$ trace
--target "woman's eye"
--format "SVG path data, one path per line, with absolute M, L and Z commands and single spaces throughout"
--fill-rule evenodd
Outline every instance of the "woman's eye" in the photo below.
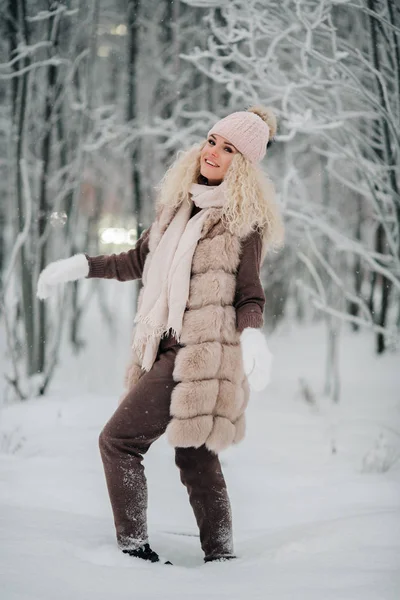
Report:
M 210 139 L 209 138 L 208 143 L 211 145 L 215 145 L 215 144 L 214 140 Z
M 232 153 L 232 149 L 229 147 L 227 147 L 224 149 L 230 153 Z

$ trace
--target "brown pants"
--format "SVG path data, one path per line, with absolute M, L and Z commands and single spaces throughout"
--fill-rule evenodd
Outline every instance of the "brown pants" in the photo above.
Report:
M 175 385 L 172 376 L 176 354 L 179 348 L 175 346 L 160 353 L 150 372 L 142 376 L 138 383 L 127 395 L 100 434 L 99 442 L 116 529 L 118 544 L 122 549 L 133 549 L 148 541 L 147 526 L 147 485 L 142 462 L 143 456 L 149 448 L 164 432 L 170 420 L 170 400 L 172 391 Z M 181 481 L 186 487 L 199 529 L 201 545 L 206 557 L 232 556 L 233 552 L 231 510 L 225 482 L 218 457 L 204 446 L 198 448 L 175 448 L 175 461 L 180 471 Z

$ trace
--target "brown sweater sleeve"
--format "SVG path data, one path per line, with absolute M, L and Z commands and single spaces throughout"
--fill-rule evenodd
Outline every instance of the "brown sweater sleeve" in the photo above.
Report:
M 149 241 L 150 227 L 141 236 L 138 240 L 134 248 L 119 254 L 105 255 L 101 255 L 93 257 L 86 255 L 89 265 L 89 271 L 88 278 L 95 278 L 116 279 L 120 281 L 129 281 L 141 278 L 146 257 L 149 252 Z
M 260 270 L 262 246 L 262 238 L 257 231 L 250 234 L 243 243 L 240 262 L 237 273 L 236 286 L 236 291 L 234 303 L 237 316 L 237 328 L 241 333 L 245 327 L 259 328 L 263 326 L 263 313 L 265 302 L 265 296 L 260 279 Z

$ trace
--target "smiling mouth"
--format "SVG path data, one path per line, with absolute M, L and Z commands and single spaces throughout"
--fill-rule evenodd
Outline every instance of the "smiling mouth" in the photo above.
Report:
M 205 159 L 205 163 L 209 166 L 214 167 L 218 167 L 220 166 L 212 162 L 207 159 Z

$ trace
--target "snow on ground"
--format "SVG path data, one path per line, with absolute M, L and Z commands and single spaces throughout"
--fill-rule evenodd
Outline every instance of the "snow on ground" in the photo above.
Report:
M 120 318 L 113 334 L 103 327 L 96 309 L 89 313 L 86 326 L 91 335 L 85 352 L 77 358 L 66 352 L 47 397 L 1 408 L 0 420 L 0 600 L 104 600 L 147 599 L 180 600 L 185 598 L 287 600 L 398 600 L 400 593 L 400 461 L 385 473 L 362 471 L 364 456 L 369 455 L 369 464 L 400 450 L 400 379 L 399 356 L 393 353 L 376 359 L 370 335 L 343 333 L 341 341 L 342 396 L 340 405 L 333 407 L 322 395 L 325 338 L 323 326 L 302 327 L 283 325 L 270 339 L 275 358 L 273 380 L 266 393 L 254 394 L 248 410 L 248 432 L 245 442 L 221 455 L 233 507 L 237 560 L 230 563 L 204 565 L 191 509 L 173 461 L 173 451 L 162 438 L 155 444 L 145 459 L 150 494 L 149 521 L 152 547 L 173 561 L 174 566 L 146 564 L 121 554 L 116 547 L 111 513 L 97 443 L 98 434 L 112 412 L 122 389 L 120 384 L 129 343 L 130 311 L 121 303 Z M 316 395 L 316 404 L 306 404 L 299 392 L 299 377 L 304 377 Z M 111 293 L 122 303 L 118 282 Z

